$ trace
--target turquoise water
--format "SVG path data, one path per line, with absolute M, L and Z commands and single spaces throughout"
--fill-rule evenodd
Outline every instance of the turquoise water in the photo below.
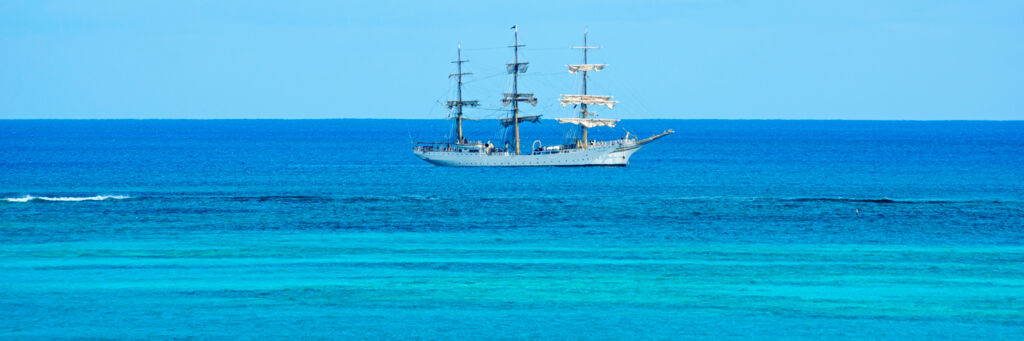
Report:
M 405 120 L 213 121 L 0 121 L 0 338 L 251 338 L 278 337 L 401 339 L 500 338 L 599 339 L 762 338 L 1021 339 L 1024 329 L 1024 122 L 712 121 L 666 120 L 623 121 L 620 126 L 644 137 L 670 127 L 678 132 L 639 151 L 626 168 L 461 169 L 433 167 L 411 155 L 409 142 L 444 135 L 445 122 Z M 523 128 L 527 140 L 558 141 L 561 126 L 547 122 Z M 480 121 L 466 130 L 484 140 L 500 139 Z

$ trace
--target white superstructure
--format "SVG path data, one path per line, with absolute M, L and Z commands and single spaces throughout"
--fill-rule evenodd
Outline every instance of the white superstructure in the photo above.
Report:
M 612 96 L 587 94 L 588 72 L 596 72 L 605 68 L 607 64 L 588 64 L 587 51 L 598 47 L 587 46 L 587 34 L 584 33 L 584 45 L 572 48 L 583 50 L 583 64 L 566 65 L 571 74 L 582 74 L 582 94 L 561 95 L 559 102 L 562 106 L 572 105 L 580 109 L 580 117 L 556 118 L 556 122 L 577 125 L 580 133 L 568 143 L 554 146 L 543 146 L 540 141 L 535 141 L 529 150 L 524 152 L 520 143 L 519 124 L 525 122 L 539 122 L 540 115 L 520 115 L 519 103 L 528 103 L 536 106 L 537 98 L 531 93 L 518 92 L 518 76 L 526 71 L 529 62 L 520 62 L 518 50 L 526 45 L 519 45 L 517 26 L 512 26 L 515 31 L 514 44 L 514 61 L 507 64 L 507 71 L 513 78 L 511 93 L 503 93 L 502 104 L 511 107 L 509 116 L 499 120 L 503 127 L 512 127 L 513 137 L 501 147 L 486 143 L 466 141 L 462 133 L 463 107 L 480 105 L 477 100 L 462 100 L 462 76 L 471 73 L 462 73 L 461 45 L 456 62 L 459 70 L 449 77 L 456 77 L 458 86 L 457 99 L 447 102 L 447 107 L 452 111 L 456 126 L 456 136 L 453 142 L 416 143 L 414 154 L 426 161 L 439 166 L 475 166 L 498 167 L 542 166 L 627 166 L 630 156 L 647 143 L 673 133 L 671 129 L 646 139 L 639 140 L 627 133 L 624 138 L 610 141 L 592 141 L 588 139 L 588 128 L 615 127 L 618 119 L 595 118 L 596 113 L 588 111 L 588 106 L 597 105 L 612 109 L 618 102 Z

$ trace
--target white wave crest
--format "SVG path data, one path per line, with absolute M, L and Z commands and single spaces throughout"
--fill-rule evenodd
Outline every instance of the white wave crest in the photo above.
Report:
M 119 200 L 132 198 L 130 196 L 118 195 L 100 195 L 89 197 L 38 197 L 30 195 L 18 198 L 5 198 L 6 201 L 11 202 L 27 202 L 35 200 L 46 201 L 66 201 L 70 202 L 85 201 L 101 201 L 111 199 Z

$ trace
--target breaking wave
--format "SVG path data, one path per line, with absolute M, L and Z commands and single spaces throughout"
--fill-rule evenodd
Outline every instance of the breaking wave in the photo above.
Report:
M 120 195 L 100 195 L 88 197 L 38 197 L 30 195 L 27 195 L 19 198 L 5 198 L 5 201 L 10 202 L 19 202 L 42 201 L 67 202 L 90 201 L 102 201 L 111 199 L 116 200 L 128 199 L 132 197 L 128 196 Z

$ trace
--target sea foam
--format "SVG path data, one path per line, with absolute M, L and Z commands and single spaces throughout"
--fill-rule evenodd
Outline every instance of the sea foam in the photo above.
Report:
M 68 202 L 87 201 L 101 201 L 111 199 L 119 200 L 132 198 L 130 196 L 118 195 L 100 195 L 88 197 L 38 197 L 30 195 L 18 198 L 5 198 L 6 201 L 11 202 L 28 202 L 36 200 L 43 201 L 64 201 Z

